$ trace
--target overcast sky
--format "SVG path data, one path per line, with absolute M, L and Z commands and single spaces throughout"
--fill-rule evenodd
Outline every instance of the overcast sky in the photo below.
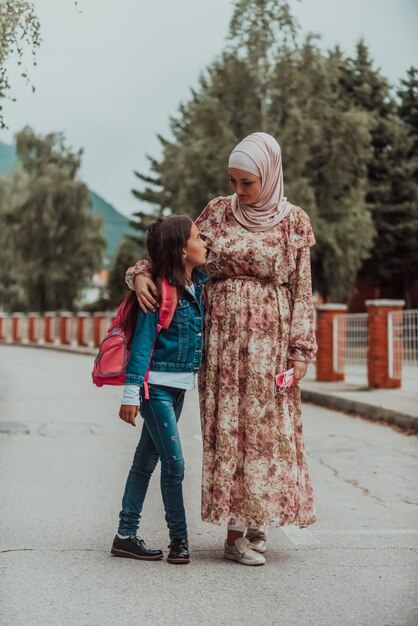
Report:
M 70 146 L 85 149 L 81 175 L 88 185 L 123 213 L 129 215 L 141 206 L 129 191 L 138 184 L 133 169 L 148 173 L 146 154 L 159 157 L 160 149 L 156 134 L 168 135 L 169 116 L 176 113 L 179 103 L 189 98 L 190 88 L 196 86 L 199 74 L 224 48 L 233 2 L 229 0 L 78 0 L 78 10 L 72 0 L 34 0 L 41 23 L 43 40 L 38 55 L 38 68 L 30 68 L 30 75 L 36 86 L 35 94 L 17 77 L 12 77 L 13 95 L 17 97 L 17 103 L 6 103 L 5 112 L 9 130 L 0 133 L 1 140 L 12 144 L 14 134 L 28 124 L 38 133 L 63 131 Z M 352 53 L 359 38 L 364 37 L 378 66 L 394 84 L 412 64 L 418 66 L 418 0 L 304 0 L 291 3 L 304 32 L 313 31 L 322 36 L 322 45 L 327 48 L 339 43 L 346 53 Z

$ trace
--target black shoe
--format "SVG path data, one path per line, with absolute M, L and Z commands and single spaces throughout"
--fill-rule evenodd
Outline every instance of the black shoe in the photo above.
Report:
M 163 554 L 161 550 L 147 548 L 144 540 L 138 537 L 130 537 L 126 539 L 121 539 L 116 535 L 113 542 L 111 552 L 114 556 L 146 560 L 160 560 L 163 558 Z
M 170 563 L 179 564 L 186 563 L 190 563 L 190 554 L 188 546 L 188 539 L 183 539 L 173 538 L 168 546 L 170 550 L 167 560 Z

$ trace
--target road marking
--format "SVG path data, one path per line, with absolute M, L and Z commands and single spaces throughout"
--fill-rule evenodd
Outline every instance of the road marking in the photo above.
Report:
M 326 537 L 339 536 L 386 536 L 391 535 L 395 536 L 404 535 L 418 535 L 418 529 L 365 529 L 351 530 L 347 529 L 337 530 L 315 530 L 315 536 L 311 534 L 308 529 L 300 528 L 293 526 L 280 527 L 281 529 L 291 542 L 297 545 L 316 545 L 320 543 L 319 539 L 316 536 L 318 535 Z
M 311 534 L 307 529 L 294 526 L 287 526 L 282 528 L 282 530 L 289 539 L 296 545 L 316 545 L 320 543 L 318 539 Z
M 356 530 L 318 530 L 314 533 L 317 535 L 331 536 L 338 535 L 344 536 L 345 535 L 351 536 L 362 535 L 370 536 L 375 535 L 414 535 L 418 534 L 418 529 L 360 529 Z

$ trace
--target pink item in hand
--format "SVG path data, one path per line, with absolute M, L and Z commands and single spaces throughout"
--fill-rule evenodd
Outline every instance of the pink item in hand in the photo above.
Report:
M 288 370 L 275 376 L 276 384 L 278 386 L 280 391 L 284 391 L 287 388 L 291 387 L 294 382 L 294 367 Z

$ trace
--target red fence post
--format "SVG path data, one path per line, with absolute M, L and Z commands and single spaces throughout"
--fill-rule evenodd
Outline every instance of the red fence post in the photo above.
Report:
M 35 312 L 28 313 L 28 339 L 29 343 L 38 343 L 39 337 L 39 313 Z
M 45 343 L 51 344 L 55 343 L 55 326 L 56 312 L 46 312 L 44 315 L 44 337 Z
M 6 342 L 7 338 L 7 329 L 9 316 L 5 313 L 0 313 L 0 342 Z
M 338 381 L 344 380 L 344 373 L 338 372 L 335 369 L 334 355 L 337 349 L 337 337 L 334 336 L 334 319 L 339 315 L 345 314 L 347 310 L 347 305 L 343 304 L 325 304 L 317 306 L 317 327 L 316 334 L 318 346 L 316 365 L 316 379 L 323 382 Z
M 60 313 L 60 343 L 63 345 L 71 345 L 71 331 L 72 313 L 66 311 Z
M 103 322 L 106 318 L 106 314 L 102 312 L 95 312 L 93 320 L 93 339 L 94 347 L 99 347 L 104 336 L 103 326 Z
M 87 334 L 87 324 L 90 317 L 90 314 L 86 312 L 78 312 L 77 315 L 77 345 L 85 347 L 89 345 Z
M 23 317 L 24 317 L 22 313 L 17 312 L 12 314 L 12 343 L 21 343 L 23 336 Z
M 402 361 L 402 336 L 397 336 L 392 338 L 393 343 L 390 345 L 388 318 L 390 312 L 396 311 L 401 312 L 405 304 L 405 300 L 381 300 L 366 300 L 366 305 L 368 313 L 368 351 L 367 355 L 368 375 L 368 383 L 370 388 L 397 388 L 401 387 L 402 379 L 401 373 Z M 401 360 L 398 364 L 398 375 L 391 376 L 389 371 L 390 365 L 390 359 L 394 357 L 394 352 L 397 352 L 397 358 Z M 394 343 L 398 349 L 394 351 Z

